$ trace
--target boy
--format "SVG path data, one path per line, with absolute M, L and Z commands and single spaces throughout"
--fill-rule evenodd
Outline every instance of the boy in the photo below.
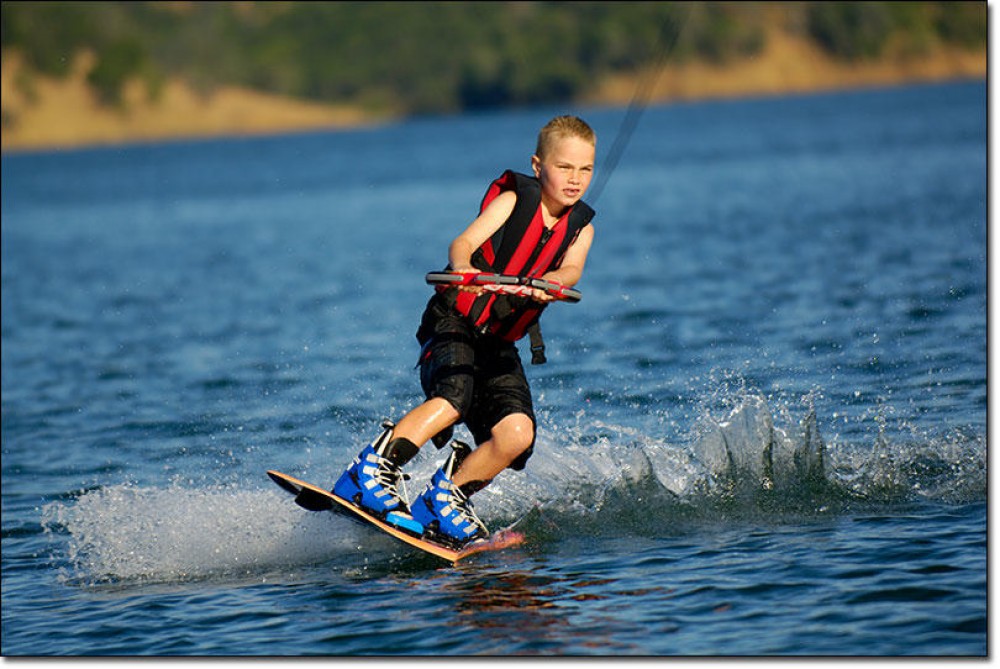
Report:
M 419 328 L 421 384 L 427 398 L 363 450 L 336 483 L 333 492 L 387 522 L 416 533 L 430 532 L 437 540 L 459 546 L 489 534 L 472 509 L 469 496 L 488 485 L 505 468 L 521 470 L 532 453 L 535 437 L 535 422 L 530 391 L 515 343 L 532 328 L 552 296 L 535 289 L 530 297 L 492 294 L 477 287 L 440 287 L 428 303 Z M 592 129 L 578 117 L 558 116 L 542 127 L 531 163 L 534 177 L 507 171 L 490 185 L 476 219 L 449 246 L 449 266 L 452 273 L 485 272 L 537 277 L 570 287 L 579 282 L 593 237 L 593 210 L 581 200 L 593 176 L 596 138 Z M 458 445 L 421 494 L 408 506 L 397 488 L 402 468 L 430 438 L 440 447 L 450 439 L 454 423 L 465 422 L 478 446 L 473 452 Z

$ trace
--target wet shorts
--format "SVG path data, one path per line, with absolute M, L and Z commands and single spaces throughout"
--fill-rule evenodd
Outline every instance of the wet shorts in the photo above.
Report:
M 441 296 L 436 295 L 427 305 L 417 337 L 422 346 L 419 363 L 421 384 L 428 399 L 438 397 L 445 399 L 457 409 L 478 445 L 490 439 L 492 427 L 507 416 L 520 413 L 527 415 L 536 426 L 530 390 L 516 345 L 488 334 L 477 333 L 467 319 L 450 307 Z M 532 445 L 510 465 L 511 469 L 522 470 L 533 451 L 534 441 Z

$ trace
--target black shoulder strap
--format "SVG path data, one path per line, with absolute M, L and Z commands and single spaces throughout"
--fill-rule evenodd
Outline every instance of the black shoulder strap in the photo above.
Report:
M 505 174 L 506 182 L 517 196 L 515 205 L 507 221 L 494 235 L 492 241 L 495 254 L 498 259 L 506 259 L 512 255 L 526 232 L 541 202 L 541 191 L 540 184 L 536 178 L 508 170 Z

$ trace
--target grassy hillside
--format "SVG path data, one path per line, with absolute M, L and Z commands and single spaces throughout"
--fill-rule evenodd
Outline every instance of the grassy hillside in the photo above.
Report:
M 2 4 L 3 149 L 342 126 L 407 116 L 526 105 L 629 102 L 639 81 L 657 81 L 650 93 L 654 101 L 797 91 L 986 75 L 986 2 L 689 2 L 443 2 L 6 2 Z

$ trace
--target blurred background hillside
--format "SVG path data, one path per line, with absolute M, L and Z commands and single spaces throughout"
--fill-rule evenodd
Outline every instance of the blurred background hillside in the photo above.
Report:
M 2 7 L 2 140 L 4 150 L 63 147 L 213 135 L 278 132 L 375 123 L 415 115 L 434 115 L 526 106 L 626 104 L 642 89 L 651 102 L 771 94 L 987 76 L 987 2 L 79 2 L 25 2 L 4 0 Z

